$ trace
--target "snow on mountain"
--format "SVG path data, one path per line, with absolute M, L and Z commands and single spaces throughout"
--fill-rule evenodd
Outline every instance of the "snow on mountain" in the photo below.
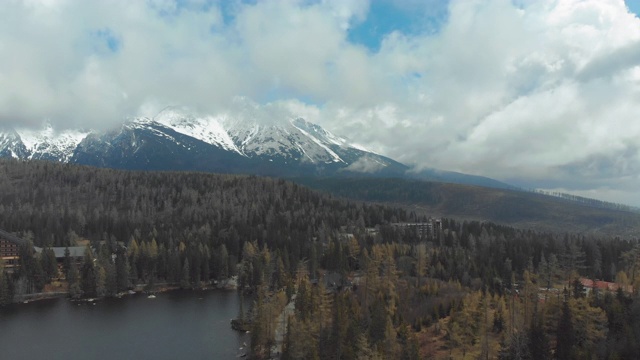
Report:
M 216 116 L 195 116 L 187 108 L 168 107 L 152 119 L 157 122 L 178 132 L 230 151 L 249 157 L 278 158 L 285 162 L 330 163 L 348 163 L 332 148 L 339 147 L 344 149 L 351 148 L 367 152 L 362 147 L 352 146 L 346 139 L 336 136 L 316 125 L 302 119 L 272 118 L 264 122 L 264 114 L 247 103 L 241 111 L 237 111 L 233 115 L 223 114 Z
M 21 140 L 19 135 L 13 130 L 6 130 L 0 133 L 0 157 L 9 157 L 17 159 L 21 159 L 27 157 L 28 155 L 27 149 Z
M 88 135 L 87 131 L 70 130 L 56 131 L 47 123 L 42 130 L 22 129 L 11 129 L 0 132 L 0 157 L 10 157 L 20 159 L 40 159 L 67 162 L 71 159 L 75 150 L 80 142 Z
M 16 131 L 25 147 L 28 153 L 27 159 L 40 159 L 53 160 L 65 162 L 69 161 L 78 145 L 89 133 L 88 131 L 72 130 L 55 131 L 50 124 L 46 124 L 43 130 L 19 129 Z
M 323 163 L 344 162 L 339 156 L 319 140 L 302 130 L 297 128 L 291 123 L 286 123 L 282 125 L 266 125 L 254 124 L 250 127 L 238 128 L 229 129 L 231 136 L 242 152 L 250 157 L 280 158 L 290 162 L 296 161 L 314 163 Z
M 0 131 L 0 157 L 49 160 L 82 164 L 126 168 L 171 170 L 169 165 L 174 164 L 177 169 L 209 171 L 250 173 L 254 172 L 271 175 L 286 174 L 303 175 L 307 174 L 326 175 L 342 171 L 364 173 L 385 172 L 404 173 L 406 166 L 367 150 L 314 124 L 276 107 L 266 109 L 254 103 L 242 100 L 237 102 L 231 110 L 213 115 L 199 115 L 185 107 L 169 107 L 152 117 L 131 118 L 116 129 L 105 132 L 94 132 L 71 130 L 56 131 L 48 124 L 41 130 L 18 129 L 14 131 Z
M 228 129 L 230 135 L 242 152 L 248 156 L 269 157 L 278 157 L 288 161 L 328 164 L 333 163 L 347 163 L 331 146 L 335 144 L 344 148 L 347 144 L 346 139 L 339 143 L 338 138 L 329 133 L 330 137 L 322 137 L 301 125 L 300 119 L 294 119 L 275 124 L 260 124 L 253 122 L 246 123 L 241 126 L 236 122 L 234 127 Z
M 198 115 L 186 108 L 169 107 L 152 117 L 132 118 L 111 131 L 54 130 L 48 123 L 40 130 L 0 128 L 0 157 L 57 161 L 92 166 L 136 170 L 195 171 L 293 177 L 363 175 L 402 177 L 503 188 L 509 187 L 494 180 L 456 173 L 427 170 L 409 174 L 407 166 L 365 148 L 301 118 L 293 116 L 290 109 L 273 105 L 262 106 L 245 99 L 237 99 L 228 111 L 212 115 Z
M 155 136 L 166 139 L 172 142 L 178 142 L 175 137 L 171 135 L 164 131 L 163 126 L 154 120 L 149 118 L 143 117 L 133 118 L 126 122 L 120 130 L 120 134 L 128 130 L 136 130 L 136 129 L 149 132 Z M 135 133 L 132 141 L 134 142 L 130 144 L 131 147 L 135 147 L 140 144 L 136 144 Z
M 379 155 L 363 146 L 352 142 L 347 139 L 343 137 L 339 137 L 316 124 L 311 123 L 301 118 L 298 118 L 293 121 L 294 126 L 298 127 L 300 129 L 308 132 L 321 141 L 326 144 L 332 144 L 338 146 L 342 148 L 346 148 L 355 149 L 360 151 L 374 154 Z
M 203 141 L 209 144 L 217 146 L 229 151 L 232 151 L 243 155 L 231 138 L 225 129 L 221 121 L 222 117 L 205 116 L 207 117 L 197 117 L 190 113 L 187 109 L 175 107 L 168 107 L 153 118 L 153 120 L 180 133 L 190 136 Z
M 321 149 L 323 150 L 332 158 L 333 162 L 345 162 L 341 157 L 327 146 L 332 143 L 343 147 L 339 140 L 343 140 L 336 137 L 313 124 L 308 123 L 302 119 L 296 119 L 290 122 L 299 132 L 314 143 Z M 305 129 L 313 130 L 313 133 L 306 130 Z M 318 131 L 316 127 L 322 131 L 323 132 Z M 319 135 L 325 135 L 323 136 L 317 136 Z M 347 141 L 341 141 L 344 143 Z

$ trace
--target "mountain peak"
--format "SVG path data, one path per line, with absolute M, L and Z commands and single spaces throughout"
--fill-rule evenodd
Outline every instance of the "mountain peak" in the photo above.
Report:
M 153 120 L 179 133 L 190 136 L 210 144 L 239 154 L 244 155 L 231 138 L 228 133 L 223 124 L 224 117 L 204 116 L 198 116 L 185 107 L 167 107 L 152 119 Z
M 19 134 L 15 130 L 11 129 L 5 129 L 0 135 L 0 157 L 9 157 L 18 159 L 20 158 L 24 158 L 28 156 L 28 152 L 26 148 L 20 138 Z
M 37 130 L 27 128 L 6 130 L 0 135 L 0 156 L 8 156 L 21 159 L 41 159 L 68 162 L 77 146 L 87 135 L 89 131 L 73 130 L 56 131 L 52 126 L 50 122 L 46 121 L 41 129 Z

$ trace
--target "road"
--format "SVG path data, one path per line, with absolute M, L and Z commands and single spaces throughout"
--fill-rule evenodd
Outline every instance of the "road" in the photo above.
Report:
M 280 359 L 282 352 L 283 344 L 287 329 L 287 324 L 289 317 L 293 315 L 295 310 L 295 301 L 296 295 L 294 294 L 291 300 L 285 307 L 281 313 L 278 317 L 277 324 L 274 337 L 275 343 L 271 349 L 272 359 Z

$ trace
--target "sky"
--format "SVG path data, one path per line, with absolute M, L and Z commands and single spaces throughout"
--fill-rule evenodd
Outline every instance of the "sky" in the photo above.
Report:
M 417 168 L 435 168 L 486 176 L 527 188 L 540 188 L 640 206 L 640 0 L 336 0 L 246 1 L 168 0 L 9 0 L 0 2 L 0 125 L 39 127 L 45 119 L 56 128 L 102 128 L 113 126 L 132 116 L 152 116 L 167 105 L 188 106 L 203 114 L 232 113 L 240 98 L 289 117 L 303 117 L 353 141 Z

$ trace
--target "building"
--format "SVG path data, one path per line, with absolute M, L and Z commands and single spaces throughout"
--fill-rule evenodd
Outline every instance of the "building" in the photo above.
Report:
M 442 228 L 442 223 L 441 219 L 433 219 L 431 218 L 424 222 L 414 223 L 392 223 L 391 225 L 395 227 L 403 228 L 408 229 L 415 230 L 418 236 L 422 238 L 435 238 L 439 233 Z
M 24 240 L 19 238 L 14 235 L 4 231 L 0 229 L 0 260 L 1 258 L 5 268 L 11 271 L 18 265 L 20 251 L 20 247 L 28 243 Z
M 87 250 L 87 246 L 76 246 L 74 247 L 53 247 L 51 248 L 54 252 L 56 258 L 59 262 L 63 261 L 65 257 L 65 253 L 68 248 L 69 252 L 69 257 L 74 260 L 78 262 L 82 262 Z
M 63 273 L 63 268 L 67 250 L 69 251 L 69 259 L 73 262 L 79 267 L 83 264 L 87 248 L 86 246 L 75 246 L 73 247 L 53 247 L 49 248 L 53 251 L 59 270 Z M 34 247 L 35 252 L 39 254 L 43 252 L 43 248 L 38 247 Z
M 1 258 L 5 268 L 12 268 L 16 265 L 19 258 L 19 246 L 14 243 L 3 238 L 0 238 L 0 260 Z
M 614 292 L 621 288 L 624 292 L 629 293 L 633 293 L 633 286 L 620 284 L 613 282 L 609 282 L 597 280 L 593 280 L 586 278 L 581 278 L 580 281 L 581 285 L 584 287 L 586 295 L 595 289 L 602 291 L 607 291 Z
M 19 264 L 20 248 L 29 244 L 27 241 L 0 229 L 0 259 L 2 259 L 5 269 L 12 271 Z M 54 254 L 59 265 L 61 265 L 64 261 L 66 249 L 68 249 L 70 258 L 78 264 L 81 264 L 84 259 L 85 253 L 87 249 L 85 246 L 77 246 L 75 247 L 52 247 Z M 32 247 L 37 254 L 41 253 L 43 249 L 39 247 Z

